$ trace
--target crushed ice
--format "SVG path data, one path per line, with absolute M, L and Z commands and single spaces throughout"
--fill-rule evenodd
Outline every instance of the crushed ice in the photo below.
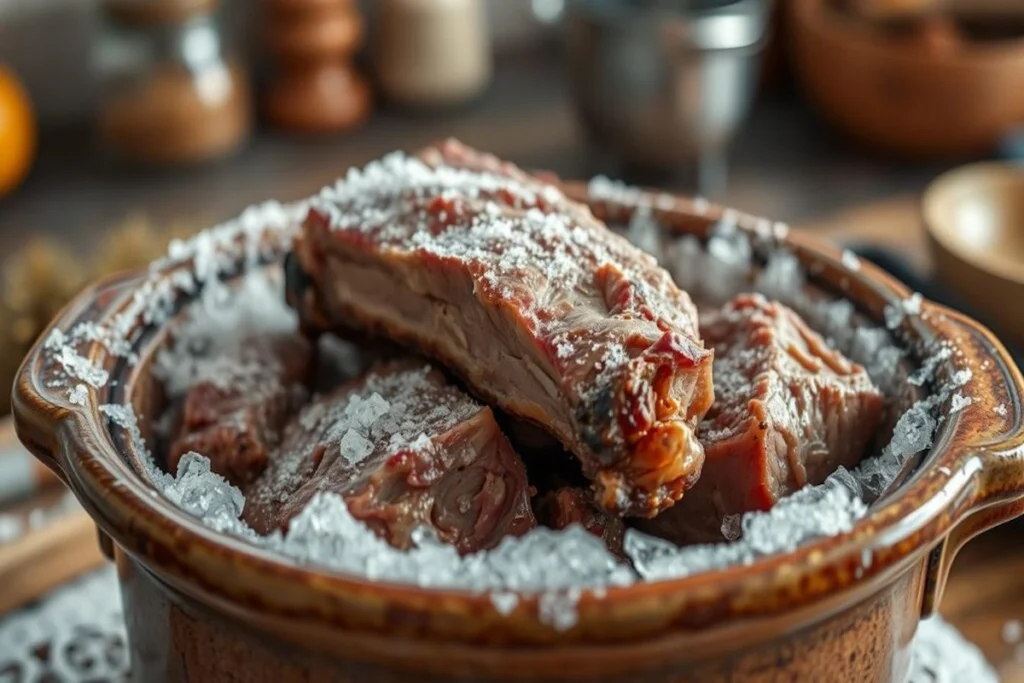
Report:
M 69 392 L 68 399 L 71 404 L 74 405 L 85 406 L 88 396 L 88 388 L 83 384 L 76 384 Z
M 357 464 L 374 452 L 374 445 L 369 438 L 371 427 L 390 410 L 390 404 L 375 391 L 366 400 L 357 395 L 351 397 L 344 410 L 344 415 L 346 419 L 335 424 L 332 429 L 342 428 L 346 431 L 340 440 L 340 454 L 351 464 Z M 327 437 L 328 442 L 334 437 L 329 433 Z
M 251 536 L 252 532 L 239 521 L 245 502 L 241 491 L 229 483 L 221 476 L 211 471 L 209 459 L 196 453 L 187 453 L 180 461 L 175 477 L 163 490 L 164 495 L 186 512 L 203 520 L 203 522 L 219 531 L 228 532 L 243 536 Z
M 644 203 L 636 211 L 630 221 L 626 236 L 631 241 L 649 254 L 659 254 L 661 250 L 661 233 L 658 229 L 648 204 Z
M 352 517 L 343 498 L 333 493 L 318 493 L 290 523 L 287 533 L 258 536 L 240 520 L 244 499 L 240 491 L 210 470 L 207 458 L 190 453 L 183 458 L 176 476 L 164 490 L 165 495 L 182 509 L 218 531 L 229 533 L 309 565 L 379 580 L 410 584 L 430 588 L 450 588 L 487 593 L 495 607 L 507 615 L 517 607 L 520 594 L 537 595 L 541 617 L 558 630 L 572 627 L 576 618 L 575 604 L 583 591 L 631 584 L 635 579 L 634 573 L 610 554 L 602 542 L 577 524 L 560 531 L 539 528 L 521 537 L 507 537 L 495 549 L 461 557 L 454 547 L 437 539 L 432 530 L 420 529 L 414 535 L 415 546 L 407 551 L 396 550 L 361 522 Z
M 690 236 L 677 240 L 666 248 L 670 271 L 680 287 L 689 292 L 700 292 L 702 297 L 710 303 L 717 305 L 724 304 L 738 292 L 749 288 L 752 258 L 753 254 L 749 238 L 737 226 L 737 214 L 727 210 L 715 227 L 705 249 L 698 240 Z M 652 240 L 643 239 L 637 240 L 636 235 L 627 235 L 639 245 Z
M 972 398 L 963 396 L 961 393 L 957 392 L 952 397 L 950 408 L 950 413 L 956 413 L 962 410 L 971 404 L 973 400 Z
M 739 563 L 750 564 L 760 558 L 794 550 L 808 539 L 847 532 L 866 513 L 866 505 L 858 496 L 859 488 L 846 477 L 846 471 L 842 469 L 819 486 L 806 487 L 781 500 L 769 511 L 747 513 L 741 517 L 739 539 L 727 544 L 701 545 L 678 547 L 673 544 L 630 529 L 625 535 L 625 550 L 641 577 L 647 580 L 671 579 L 719 569 Z
M 215 279 L 206 285 L 199 296 L 188 308 L 188 314 L 176 328 L 174 338 L 158 355 L 154 367 L 154 375 L 162 381 L 168 396 L 172 398 L 182 396 L 199 378 L 226 387 L 266 376 L 265 369 L 252 361 L 239 345 L 255 331 L 266 335 L 295 331 L 297 324 L 296 314 L 285 304 L 280 270 L 270 268 L 242 279 L 237 285 L 240 291 L 232 292 L 228 286 Z M 259 386 L 251 386 L 249 390 L 258 391 Z M 236 349 L 243 352 L 232 353 Z
M 860 260 L 854 252 L 844 249 L 842 253 L 841 260 L 843 266 L 850 270 L 856 271 L 860 269 Z
M 915 316 L 920 315 L 923 298 L 919 293 L 914 293 L 909 297 L 894 304 L 887 305 L 884 310 L 884 315 L 888 329 L 896 330 L 908 316 Z
M 260 541 L 291 556 L 314 565 L 377 579 L 437 588 L 451 588 L 491 593 L 491 600 L 503 610 L 512 611 L 518 602 L 512 598 L 519 594 L 533 594 L 552 611 L 552 626 L 570 628 L 575 622 L 575 602 L 581 590 L 631 584 L 635 579 L 633 572 L 614 558 L 601 541 L 576 524 L 561 531 L 539 528 L 521 537 L 506 537 L 495 549 L 460 557 L 453 546 L 440 542 L 431 530 L 421 529 L 414 537 L 417 546 L 405 552 L 394 549 L 351 515 L 343 499 L 335 494 L 321 493 L 290 523 L 287 535 L 266 537 Z M 563 604 L 567 597 L 572 598 L 572 605 Z

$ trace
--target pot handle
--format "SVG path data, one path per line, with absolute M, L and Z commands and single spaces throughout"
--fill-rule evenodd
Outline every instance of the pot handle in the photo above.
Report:
M 936 463 L 932 471 L 968 479 L 962 499 L 951 507 L 952 527 L 944 541 L 930 555 L 921 615 L 927 617 L 937 610 L 956 554 L 971 539 L 981 533 L 1024 514 L 1024 379 L 1009 353 L 992 333 L 979 324 L 948 308 L 929 302 L 924 305 L 924 315 L 956 345 L 958 353 L 952 362 L 957 369 L 970 368 L 971 377 L 951 406 L 950 411 L 969 396 L 970 402 L 946 419 L 958 419 L 952 445 L 946 450 L 948 461 Z
M 62 457 L 67 440 L 71 438 L 71 421 L 88 419 L 87 408 L 93 401 L 71 394 L 74 387 L 81 385 L 88 394 L 99 391 L 84 381 L 68 379 L 59 359 L 60 344 L 48 344 L 48 340 L 66 338 L 81 321 L 101 321 L 109 318 L 138 282 L 136 274 L 120 274 L 101 281 L 83 290 L 57 317 L 38 338 L 23 362 L 17 374 L 12 396 L 12 412 L 16 434 L 26 448 L 73 490 L 69 480 L 70 474 Z M 75 346 L 76 355 L 100 369 L 109 360 L 107 350 L 99 342 L 83 340 Z

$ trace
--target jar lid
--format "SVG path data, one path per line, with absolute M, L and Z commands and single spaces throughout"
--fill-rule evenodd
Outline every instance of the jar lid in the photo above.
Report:
M 220 4 L 220 0 L 103 0 L 103 8 L 111 18 L 127 24 L 140 25 L 149 25 L 179 22 L 195 15 L 210 11 Z
M 575 20 L 604 27 L 620 36 L 639 36 L 662 37 L 675 47 L 701 50 L 743 49 L 758 46 L 767 35 L 770 14 L 774 0 L 688 0 L 684 2 L 669 2 L 665 0 L 567 0 L 568 15 Z

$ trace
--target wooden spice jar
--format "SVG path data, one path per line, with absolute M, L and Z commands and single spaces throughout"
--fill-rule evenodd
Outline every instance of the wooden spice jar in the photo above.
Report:
M 265 39 L 275 63 L 265 102 L 268 117 L 274 124 L 296 132 L 325 133 L 344 131 L 360 125 L 369 115 L 372 103 L 370 88 L 352 64 L 353 56 L 362 43 L 364 30 L 363 20 L 354 0 L 265 0 Z
M 128 161 L 158 165 L 186 164 L 216 159 L 234 152 L 250 134 L 252 119 L 248 76 L 241 63 L 226 56 L 215 14 L 219 0 L 103 0 L 103 28 L 96 56 L 104 90 L 98 118 L 99 136 L 108 149 Z

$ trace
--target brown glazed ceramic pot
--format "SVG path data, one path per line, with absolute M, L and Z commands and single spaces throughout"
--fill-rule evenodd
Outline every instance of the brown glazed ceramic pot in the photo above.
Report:
M 973 321 L 925 301 L 923 317 L 906 321 L 908 335 L 919 340 L 951 339 L 962 352 L 945 361 L 944 373 L 969 367 L 974 379 L 960 391 L 973 402 L 944 420 L 920 469 L 849 532 L 807 544 L 793 552 L 708 574 L 608 590 L 603 598 L 584 592 L 576 627 L 559 633 L 539 620 L 536 599 L 524 597 L 509 616 L 499 615 L 487 596 L 385 584 L 309 568 L 209 529 L 151 490 L 123 433 L 100 414 L 98 405 L 131 400 L 143 416 L 157 412 L 147 366 L 164 335 L 138 322 L 134 345 L 142 361 L 131 367 L 94 344 L 86 355 L 110 372 L 117 385 L 90 391 L 85 405 L 71 405 L 66 391 L 48 388 L 54 358 L 40 343 L 26 359 L 13 392 L 16 424 L 20 439 L 66 481 L 96 522 L 103 547 L 118 563 L 135 680 L 220 682 L 347 681 L 363 683 L 422 681 L 582 681 L 628 682 L 903 681 L 908 668 L 911 642 L 919 619 L 935 610 L 955 552 L 972 536 L 1024 512 L 1024 435 L 1021 398 L 1024 381 L 999 341 Z M 885 305 L 908 297 L 907 289 L 867 263 L 854 272 L 843 267 L 840 252 L 798 234 L 785 238 L 820 286 L 851 299 L 865 316 L 881 321 Z M 120 276 L 85 291 L 52 325 L 67 332 L 78 321 L 105 321 L 127 305 L 142 276 Z M 687 199 L 661 200 L 654 214 L 674 230 L 703 236 L 722 210 L 696 211 Z M 613 220 L 630 215 L 630 205 L 593 203 L 594 213 Z M 586 199 L 585 186 L 569 184 L 567 193 Z M 754 218 L 741 216 L 740 227 L 752 228 Z

